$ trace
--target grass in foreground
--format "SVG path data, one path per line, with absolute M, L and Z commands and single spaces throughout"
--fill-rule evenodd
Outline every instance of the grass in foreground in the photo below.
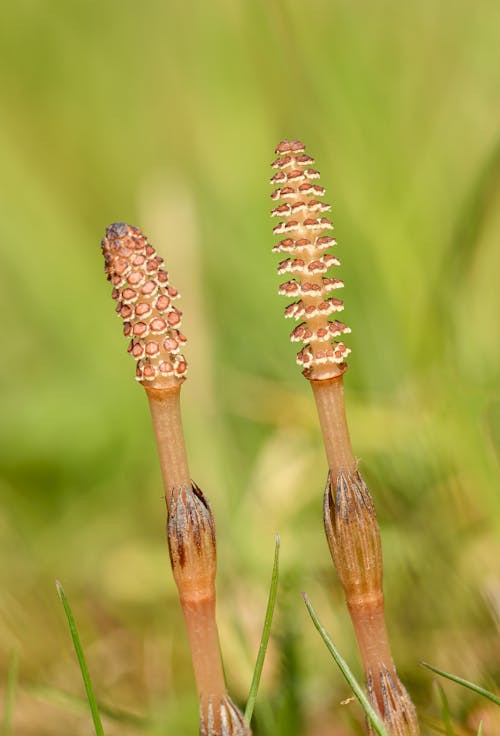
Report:
M 276 600 L 279 576 L 279 562 L 280 540 L 279 535 L 277 535 L 275 545 L 274 560 L 271 581 L 262 635 L 250 689 L 245 712 L 245 718 L 249 724 L 252 718 L 254 708 L 263 667 L 269 639 Z
M 63 588 L 62 584 L 58 581 L 56 581 L 57 592 L 62 603 L 69 627 L 71 636 L 82 676 L 95 730 L 96 736 L 104 736 L 104 732 L 96 699 L 94 693 L 90 676 L 81 644 L 75 620 L 72 613 L 70 605 Z
M 269 640 L 276 601 L 279 577 L 279 562 L 280 538 L 277 534 L 275 543 L 274 560 L 268 599 L 260 644 L 253 675 L 245 712 L 245 719 L 249 724 L 252 718 Z M 60 582 L 56 581 L 57 592 L 63 606 L 83 680 L 96 736 L 104 736 L 104 732 L 97 703 L 75 620 L 68 599 Z M 15 686 L 17 678 L 17 656 L 13 653 L 9 665 L 6 691 L 4 717 L 2 727 L 1 736 L 11 736 L 11 723 Z M 114 709 L 101 707 L 114 720 L 131 721 L 133 725 L 142 725 L 147 724 L 147 720 L 132 716 Z M 67 694 L 67 700 L 80 701 Z M 56 693 L 60 697 L 66 698 L 66 694 Z
M 356 680 L 349 667 L 336 648 L 320 621 L 307 594 L 303 592 L 303 597 L 308 611 L 315 626 L 328 649 L 359 702 L 364 711 L 367 718 L 376 734 L 379 736 L 389 736 L 380 718 L 371 705 L 362 688 Z
M 422 661 L 421 664 L 433 672 L 467 688 L 476 693 L 486 698 L 497 705 L 500 705 L 500 698 L 493 693 L 463 678 L 446 672 L 434 666 Z

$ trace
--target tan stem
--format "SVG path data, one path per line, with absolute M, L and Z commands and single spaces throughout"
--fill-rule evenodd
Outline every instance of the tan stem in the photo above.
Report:
M 382 662 L 389 668 L 393 668 L 393 664 L 384 616 L 384 601 L 382 593 L 369 597 L 363 596 L 358 600 L 352 601 L 346 600 L 352 620 L 363 664 L 366 671 L 375 669 Z
M 202 599 L 186 599 L 180 596 L 188 633 L 196 683 L 200 699 L 208 696 L 223 696 L 226 692 L 223 669 L 220 654 L 218 635 L 215 619 L 215 595 Z
M 202 706 L 206 707 L 207 698 L 224 698 L 226 691 L 215 616 L 215 551 L 213 559 L 213 570 L 204 553 L 201 557 L 209 572 L 198 559 L 198 566 L 193 561 L 200 553 L 207 550 L 195 544 L 195 554 L 193 559 L 192 535 L 185 532 L 181 540 L 186 557 L 183 562 L 176 559 L 173 567 L 187 629 L 196 684 Z M 158 449 L 169 514 L 182 499 L 182 495 L 172 496 L 172 489 L 191 488 L 192 482 L 190 476 L 184 439 L 180 403 L 180 383 L 171 387 L 159 389 L 146 387 Z
M 418 726 L 414 708 L 397 675 L 391 654 L 384 614 L 384 603 L 381 580 L 381 562 L 378 526 L 373 508 L 360 528 L 360 516 L 352 514 L 353 504 L 348 502 L 344 510 L 349 515 L 347 530 L 352 544 L 342 543 L 342 536 L 336 538 L 345 527 L 343 511 L 339 509 L 340 519 L 332 519 L 327 515 L 334 511 L 330 503 L 326 507 L 325 527 L 335 563 L 346 594 L 346 600 L 356 636 L 369 688 L 379 712 L 384 719 L 389 718 L 388 726 L 390 734 L 418 735 Z M 346 419 L 342 375 L 336 378 L 311 381 L 320 421 L 331 478 L 337 483 L 339 477 L 348 477 L 357 472 L 357 464 L 352 449 Z M 364 551 L 366 559 L 358 558 L 358 564 L 366 566 L 356 575 L 356 559 L 351 559 L 348 550 L 360 543 L 362 539 L 366 542 L 359 547 L 358 552 Z M 393 704 L 394 713 L 388 712 L 387 697 Z M 360 591 L 360 582 L 364 582 L 366 590 Z M 391 717 L 396 719 L 392 724 Z
M 333 478 L 337 477 L 339 471 L 350 472 L 356 469 L 356 460 L 353 453 L 346 419 L 344 398 L 343 375 L 334 378 L 322 380 L 310 380 L 318 412 L 328 464 Z
M 163 389 L 146 388 L 158 450 L 163 481 L 165 490 L 167 506 L 169 509 L 172 489 L 179 486 L 190 486 L 191 482 L 184 439 L 180 406 L 180 384 Z

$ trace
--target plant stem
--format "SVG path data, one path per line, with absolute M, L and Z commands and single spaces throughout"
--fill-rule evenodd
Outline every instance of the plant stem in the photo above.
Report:
M 333 378 L 322 380 L 310 380 L 311 385 L 316 403 L 328 464 L 334 479 L 341 470 L 350 472 L 356 469 L 356 463 L 351 444 L 345 410 L 344 397 L 343 374 Z
M 131 338 L 128 350 L 136 360 L 136 379 L 146 388 L 158 450 L 168 513 L 168 543 L 173 573 L 178 589 L 188 634 L 196 683 L 200 701 L 200 736 L 249 736 L 250 732 L 242 715 L 227 696 L 215 618 L 215 589 L 216 557 L 215 526 L 210 505 L 200 489 L 191 481 L 183 433 L 180 402 L 180 388 L 186 377 L 187 363 L 180 351 L 187 340 L 180 330 L 182 313 L 172 304 L 180 294 L 169 284 L 168 273 L 162 267 L 163 261 L 138 228 L 122 223 L 116 223 L 108 227 L 102 243 L 107 278 L 113 285 L 113 297 L 117 302 L 116 310 L 123 320 L 124 334 Z
M 226 692 L 223 669 L 220 653 L 218 634 L 215 617 L 215 595 L 211 594 L 206 599 L 188 600 L 181 595 L 181 603 L 185 619 L 192 657 L 194 673 L 197 687 L 200 698 L 204 698 L 208 695 L 217 696 L 224 696 Z
M 372 583 L 369 591 L 358 585 L 353 585 L 345 571 L 346 565 L 337 554 L 335 560 L 345 590 L 346 600 L 355 631 L 365 671 L 373 670 L 381 662 L 391 665 L 390 669 L 394 671 L 384 616 L 384 601 L 379 577 Z M 342 473 L 348 477 L 356 471 L 357 464 L 352 449 L 345 412 L 343 375 L 323 380 L 310 380 L 318 412 L 330 474 L 333 482 Z M 362 533 L 364 537 L 375 536 L 379 543 L 379 533 L 376 520 L 366 519 Z M 367 576 L 367 571 L 356 567 L 355 574 L 356 582 Z M 372 561 L 368 555 L 363 560 L 365 567 Z M 380 690 L 376 685 L 377 700 L 381 703 Z M 381 560 L 374 560 L 376 568 L 381 566 Z M 373 528 L 367 531 L 370 520 Z M 346 505 L 352 508 L 352 501 Z
M 344 590 L 364 665 L 370 698 L 384 719 L 391 736 L 419 733 L 413 705 L 396 675 L 389 647 L 384 615 L 380 534 L 370 493 L 358 471 L 349 436 L 344 403 L 343 374 L 347 368 L 345 360 L 351 349 L 333 339 L 350 332 L 350 328 L 338 321 L 329 319 L 330 315 L 344 310 L 343 301 L 329 295 L 343 286 L 342 280 L 324 275 L 334 266 L 340 265 L 340 261 L 327 251 L 336 241 L 324 233 L 333 229 L 333 223 L 322 215 L 332 208 L 322 200 L 326 190 L 317 183 L 319 172 L 311 166 L 314 161 L 300 140 L 284 140 L 278 144 L 273 168 L 277 170 L 271 181 L 277 187 L 270 197 L 278 203 L 271 215 L 283 218 L 272 231 L 285 238 L 273 246 L 273 251 L 291 256 L 279 263 L 278 272 L 295 276 L 280 286 L 279 293 L 299 299 L 286 307 L 285 316 L 303 320 L 291 333 L 292 342 L 304 342 L 304 347 L 297 355 L 297 363 L 304 368 L 303 375 L 310 381 L 317 407 L 329 469 L 329 477 L 324 499 L 324 521 L 328 544 Z
M 180 394 L 181 384 L 178 383 L 169 388 L 152 388 L 146 385 L 145 389 L 148 399 L 159 456 L 161 470 L 166 496 L 167 507 L 170 508 L 171 495 L 175 487 L 190 486 L 191 482 L 183 432 L 180 402 Z

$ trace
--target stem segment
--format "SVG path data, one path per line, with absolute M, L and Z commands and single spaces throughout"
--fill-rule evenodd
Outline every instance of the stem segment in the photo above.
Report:
M 224 696 L 226 692 L 222 664 L 219 652 L 219 641 L 215 618 L 215 597 L 211 595 L 203 600 L 187 600 L 181 596 L 181 602 L 185 619 L 191 650 L 193 654 L 193 665 L 196 683 L 200 699 L 206 699 L 208 695 L 215 695 Z
M 310 380 L 317 408 L 328 463 L 332 477 L 336 478 L 340 471 L 351 472 L 356 469 L 356 463 L 351 444 L 345 410 L 344 397 L 343 374 L 334 378 L 322 380 Z
M 358 470 L 351 446 L 346 420 L 342 380 L 342 376 L 332 379 L 311 382 L 318 410 L 330 472 L 324 498 L 324 524 L 329 547 L 343 587 L 364 668 L 370 699 L 382 718 L 391 736 L 417 736 L 419 732 L 415 709 L 397 674 L 391 654 L 384 614 L 384 602 L 382 584 L 382 561 L 380 533 L 371 495 Z
M 165 490 L 167 507 L 170 509 L 172 491 L 177 487 L 187 487 L 191 485 L 188 463 L 183 431 L 180 403 L 180 394 L 181 384 L 177 383 L 171 387 L 158 389 L 149 387 L 145 387 L 148 399 L 159 456 L 162 476 Z

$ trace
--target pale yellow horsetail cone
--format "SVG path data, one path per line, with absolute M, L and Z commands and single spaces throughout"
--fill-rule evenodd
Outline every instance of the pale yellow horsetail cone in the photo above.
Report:
M 293 278 L 279 286 L 279 294 L 299 298 L 285 309 L 285 316 L 301 322 L 291 331 L 291 342 L 303 342 L 304 346 L 297 355 L 297 363 L 304 368 L 304 375 L 311 379 L 323 379 L 336 376 L 345 370 L 344 360 L 351 351 L 343 342 L 335 340 L 351 331 L 349 327 L 330 316 L 343 311 L 344 305 L 342 300 L 335 296 L 344 285 L 341 279 L 324 275 L 332 268 L 340 265 L 340 261 L 330 251 L 337 241 L 327 233 L 334 229 L 331 220 L 324 216 L 332 207 L 322 200 L 326 191 L 318 182 L 320 176 L 318 171 L 312 167 L 314 159 L 305 153 L 304 145 L 298 140 L 285 140 L 278 145 L 276 152 L 279 156 L 271 166 L 279 171 L 270 180 L 277 187 L 271 195 L 272 200 L 283 202 L 272 209 L 272 216 L 282 218 L 272 233 L 283 238 L 273 247 L 273 252 L 289 256 L 278 265 L 278 274 L 290 274 Z
M 175 303 L 180 294 L 170 283 L 162 259 L 138 228 L 122 223 L 115 223 L 108 227 L 102 243 L 106 274 L 113 287 L 112 295 L 117 303 L 116 310 L 123 321 L 124 335 L 130 339 L 128 350 L 136 361 L 136 378 L 145 389 L 148 397 L 159 454 L 169 516 L 167 528 L 171 565 L 178 589 L 187 629 L 195 678 L 200 702 L 200 736 L 250 736 L 251 732 L 241 713 L 227 694 L 219 646 L 215 614 L 216 541 L 214 518 L 208 501 L 201 490 L 191 480 L 185 447 L 180 405 L 180 390 L 186 376 L 187 364 L 182 352 L 186 339 L 180 330 L 182 316 Z
M 289 256 L 278 265 L 278 274 L 290 274 L 291 278 L 280 286 L 279 294 L 298 299 L 286 307 L 284 315 L 301 322 L 291 331 L 291 341 L 305 343 L 296 359 L 311 385 L 316 403 L 329 469 L 323 508 L 324 524 L 329 548 L 343 588 L 356 635 L 365 672 L 368 692 L 372 703 L 382 717 L 391 736 L 416 736 L 419 732 L 415 710 L 397 674 L 391 655 L 385 622 L 382 583 L 382 555 L 379 529 L 371 496 L 358 470 L 358 464 L 352 450 L 345 413 L 343 375 L 347 367 L 345 359 L 351 350 L 339 339 L 352 330 L 332 316 L 344 310 L 344 302 L 336 296 L 343 285 L 343 281 L 327 273 L 341 263 L 330 251 L 337 243 L 329 233 L 334 225 L 325 215 L 331 208 L 323 199 L 326 190 L 319 184 L 320 175 L 301 141 L 283 139 L 276 148 L 277 158 L 272 165 L 277 171 L 270 181 L 276 187 L 270 198 L 279 203 L 270 214 L 281 219 L 272 232 L 282 238 L 273 248 L 273 252 Z

